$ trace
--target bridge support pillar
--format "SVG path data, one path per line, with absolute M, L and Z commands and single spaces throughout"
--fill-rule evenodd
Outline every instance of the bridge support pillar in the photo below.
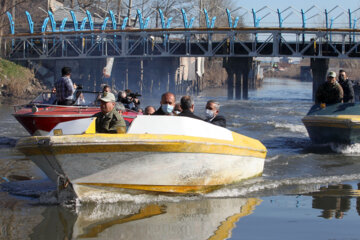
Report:
M 253 63 L 253 58 L 236 58 L 232 57 L 230 58 L 224 58 L 223 62 L 223 66 L 224 66 L 228 74 L 228 79 L 227 83 L 228 85 L 228 99 L 234 99 L 234 87 L 235 89 L 235 95 L 236 99 L 248 99 L 249 79 L 249 74 L 252 69 Z M 233 83 L 235 78 L 235 84 Z
M 312 57 L 310 66 L 312 71 L 313 77 L 313 101 L 315 98 L 316 92 L 319 86 L 326 80 L 326 76 L 329 66 L 329 59 L 323 58 L 313 58 Z

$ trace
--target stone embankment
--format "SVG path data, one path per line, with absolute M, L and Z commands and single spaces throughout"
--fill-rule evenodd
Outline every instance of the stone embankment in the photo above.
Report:
M 34 72 L 27 68 L 21 66 L 15 63 L 0 58 L 0 103 L 11 103 L 15 104 L 26 100 L 34 98 L 40 92 L 46 89 L 35 76 Z

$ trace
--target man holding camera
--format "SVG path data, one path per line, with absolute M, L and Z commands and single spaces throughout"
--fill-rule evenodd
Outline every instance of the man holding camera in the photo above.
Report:
M 140 104 L 140 100 L 137 98 L 142 95 L 136 93 L 132 93 L 130 89 L 126 89 L 125 91 L 121 91 L 118 96 L 118 101 L 124 104 L 125 108 L 130 109 L 136 111 L 138 111 Z

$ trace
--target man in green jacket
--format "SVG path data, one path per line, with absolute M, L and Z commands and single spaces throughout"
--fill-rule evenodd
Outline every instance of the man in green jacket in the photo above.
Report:
M 97 118 L 96 121 L 96 132 L 99 133 L 125 133 L 126 129 L 126 125 L 124 120 L 120 113 L 116 110 L 115 105 L 115 98 L 114 94 L 110 93 L 106 93 L 100 99 L 101 103 L 100 107 L 101 111 L 93 116 Z
M 340 103 L 343 101 L 344 93 L 342 88 L 338 82 L 336 80 L 336 73 L 332 71 L 328 73 L 327 80 L 327 81 L 321 85 L 319 87 L 316 93 L 316 103 L 320 104 L 324 103 L 327 104 L 331 104 Z

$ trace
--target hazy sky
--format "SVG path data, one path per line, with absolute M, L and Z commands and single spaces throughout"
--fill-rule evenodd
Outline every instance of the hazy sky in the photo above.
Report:
M 293 27 L 301 25 L 301 14 L 295 10 L 300 11 L 302 8 L 305 12 L 314 5 L 317 6 L 306 13 L 306 18 L 312 18 L 307 21 L 308 26 L 319 24 L 324 24 L 325 20 L 324 13 L 325 8 L 329 11 L 338 5 L 339 7 L 332 11 L 329 15 L 329 19 L 334 18 L 334 23 L 333 27 L 340 27 L 348 25 L 348 16 L 347 11 L 349 8 L 352 12 L 352 19 L 356 19 L 360 21 L 360 9 L 356 10 L 360 7 L 360 0 L 345 0 L 341 1 L 337 0 L 297 0 L 293 1 L 277 0 L 255 0 L 251 1 L 247 0 L 237 0 L 233 2 L 239 7 L 247 8 L 250 12 L 253 7 L 255 11 L 259 11 L 262 7 L 267 6 L 273 10 L 265 9 L 257 13 L 257 17 L 260 18 L 269 13 L 271 13 L 260 21 L 260 26 L 267 26 L 271 25 L 274 26 L 278 25 L 278 20 L 276 11 L 278 7 L 282 11 L 290 6 L 296 9 L 287 10 L 281 14 L 284 19 L 289 14 L 291 15 L 284 21 L 284 25 L 288 25 L 289 27 Z M 246 9 L 241 9 L 238 11 L 233 13 L 233 16 L 244 14 L 244 20 L 248 25 L 252 24 L 252 15 L 248 13 L 245 15 Z M 360 22 L 356 25 L 360 28 Z
M 237 5 L 242 6 L 249 9 L 253 8 L 258 9 L 266 5 L 276 10 L 278 8 L 281 10 L 287 8 L 288 6 L 292 6 L 295 8 L 299 9 L 303 8 L 304 10 L 307 9 L 313 5 L 317 5 L 319 8 L 323 9 L 327 8 L 329 10 L 337 5 L 339 5 L 346 9 L 350 8 L 352 10 L 356 10 L 360 5 L 360 0 L 345 0 L 341 1 L 337 0 L 316 0 L 318 1 L 310 0 L 297 0 L 293 1 L 279 0 L 273 0 L 269 1 L 265 0 L 257 0 L 253 1 L 243 0 L 236 0 Z

